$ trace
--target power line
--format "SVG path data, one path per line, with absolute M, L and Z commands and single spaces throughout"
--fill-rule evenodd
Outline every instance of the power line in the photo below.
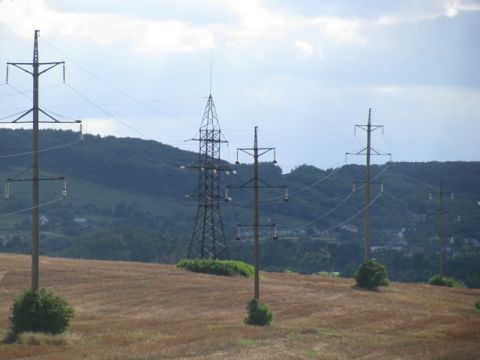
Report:
M 43 39 L 46 43 L 61 54 L 67 58 L 74 64 L 98 81 L 102 83 L 119 94 L 130 99 L 135 103 L 143 106 L 147 108 L 156 113 L 159 113 L 166 117 L 172 118 L 172 119 L 186 122 L 190 124 L 194 124 L 193 122 L 173 116 L 148 105 L 147 103 L 143 102 L 132 96 L 108 82 L 92 72 L 69 56 L 60 50 L 55 46 L 47 40 Z
M 0 218 L 2 218 L 10 216 L 24 212 L 29 211 L 35 208 L 41 208 L 52 204 L 65 199 L 64 197 L 61 197 L 38 205 L 34 207 L 33 206 L 12 212 L 0 215 Z

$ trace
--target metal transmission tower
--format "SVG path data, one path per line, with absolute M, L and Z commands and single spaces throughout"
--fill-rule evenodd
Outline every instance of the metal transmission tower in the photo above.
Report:
M 436 216 L 436 230 L 438 242 L 438 269 L 440 277 L 443 277 L 444 273 L 443 267 L 444 259 L 444 229 L 445 215 L 449 213 L 444 210 L 444 199 L 447 195 L 452 201 L 454 196 L 453 192 L 448 192 L 443 190 L 443 185 L 444 184 L 440 183 L 439 190 L 435 192 L 429 192 L 429 200 L 432 200 L 433 195 L 437 195 L 439 200 L 438 208 L 436 212 L 430 213 L 428 215 Z M 460 221 L 460 215 L 457 216 L 457 221 Z M 424 222 L 426 219 L 426 215 L 424 215 Z
M 383 125 L 371 125 L 371 108 L 369 108 L 368 119 L 368 123 L 365 125 L 355 125 L 355 129 L 359 128 L 367 132 L 367 142 L 366 147 L 359 151 L 354 153 L 346 153 L 346 155 L 366 155 L 366 164 L 365 181 L 363 182 L 365 185 L 365 203 L 364 246 L 364 262 L 368 262 L 369 252 L 369 218 L 370 196 L 370 186 L 371 182 L 370 177 L 370 158 L 372 155 L 383 156 L 390 156 L 391 160 L 391 153 L 380 153 L 371 147 L 371 136 L 372 132 L 376 130 L 381 128 L 383 133 Z M 381 185 L 381 191 L 383 191 L 383 185 Z M 355 184 L 354 186 L 354 192 L 355 190 Z
M 32 152 L 33 162 L 31 179 L 20 179 L 10 178 L 9 181 L 32 181 L 32 274 L 31 287 L 33 292 L 37 292 L 39 287 L 39 216 L 40 180 L 64 180 L 64 186 L 62 190 L 62 195 L 66 196 L 66 186 L 64 177 L 50 178 L 40 178 L 40 171 L 39 123 L 52 123 L 56 124 L 63 123 L 77 123 L 81 125 L 81 120 L 65 121 L 60 121 L 39 107 L 39 76 L 58 65 L 63 65 L 63 74 L 65 82 L 65 62 L 39 62 L 38 42 L 39 30 L 34 30 L 34 38 L 33 63 L 7 63 L 7 78 L 6 82 L 8 83 L 8 66 L 11 65 L 33 76 L 33 107 L 22 114 L 12 121 L 8 121 L 8 123 L 22 124 L 23 123 L 33 123 L 33 147 Z M 33 120 L 21 120 L 26 116 L 32 112 Z M 46 116 L 49 120 L 39 120 L 39 112 Z M 24 67 L 31 66 L 31 70 Z M 6 191 L 6 198 L 9 191 Z M 42 69 L 43 65 L 47 67 Z M 7 187 L 9 188 L 8 182 Z
M 197 162 L 186 167 L 191 168 L 198 169 L 199 178 L 198 193 L 198 206 L 191 239 L 188 249 L 187 258 L 229 258 L 227 243 L 225 235 L 219 203 L 220 195 L 220 172 L 230 170 L 227 166 L 222 165 L 221 160 L 221 145 L 227 142 L 224 138 L 221 132 L 214 102 L 211 94 L 208 98 L 199 132 L 199 137 L 190 140 L 199 141 L 199 154 Z
M 236 164 L 239 164 L 238 157 L 238 152 L 240 151 L 246 153 L 254 158 L 254 177 L 241 186 L 229 186 L 225 188 L 225 201 L 230 201 L 232 200 L 228 192 L 229 188 L 253 188 L 254 192 L 254 211 L 253 224 L 238 224 L 237 241 L 239 238 L 239 227 L 254 227 L 254 298 L 259 301 L 259 273 L 260 263 L 259 240 L 259 227 L 273 227 L 274 231 L 273 238 L 275 241 L 277 238 L 276 224 L 260 224 L 259 219 L 259 188 L 281 188 L 285 189 L 284 201 L 288 201 L 288 191 L 286 186 L 273 186 L 268 184 L 259 178 L 259 157 L 271 151 L 274 151 L 274 157 L 273 164 L 276 164 L 275 148 L 259 148 L 258 145 L 257 131 L 258 127 L 255 125 L 254 136 L 254 148 L 241 148 L 237 149 L 237 159 Z M 259 184 L 261 181 L 262 185 Z

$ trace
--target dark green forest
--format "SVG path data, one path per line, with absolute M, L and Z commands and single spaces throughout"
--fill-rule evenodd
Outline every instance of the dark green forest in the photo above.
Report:
M 78 134 L 70 131 L 42 130 L 41 135 L 41 162 L 42 176 L 66 176 L 68 195 L 66 199 L 61 198 L 61 183 L 54 181 L 42 182 L 41 254 L 66 257 L 172 263 L 184 256 L 191 234 L 196 208 L 198 172 L 180 167 L 196 162 L 197 154 L 156 142 L 132 138 L 103 137 L 86 135 L 83 142 L 78 142 Z M 480 287 L 480 162 L 436 162 L 420 163 L 391 162 L 372 166 L 372 199 L 376 200 L 370 209 L 371 255 L 387 266 L 390 278 L 399 281 L 425 281 L 436 272 L 438 244 L 436 232 L 439 199 L 435 193 L 429 200 L 429 193 L 437 191 L 441 182 L 445 191 L 453 192 L 453 198 L 445 197 L 444 235 L 446 256 L 445 273 L 472 286 Z M 269 183 L 287 186 L 290 194 L 288 203 L 283 201 L 283 194 L 277 190 L 261 192 L 261 221 L 278 225 L 278 239 L 274 241 L 268 231 L 262 234 L 261 261 L 263 269 L 275 271 L 292 271 L 309 274 L 327 271 L 350 277 L 362 260 L 364 192 L 360 183 L 352 193 L 352 183 L 364 180 L 365 166 L 345 165 L 339 168 L 322 170 L 305 164 L 285 174 L 274 163 L 261 163 L 259 175 Z M 31 182 L 10 182 L 10 198 L 0 203 L 0 252 L 30 253 Z M 252 193 L 240 190 L 230 193 L 234 201 L 220 204 L 231 258 L 252 262 L 252 240 L 247 228 L 239 241 L 235 240 L 236 223 L 252 222 Z M 0 133 L 0 180 L 27 178 L 31 177 L 31 131 L 2 129 Z M 242 184 L 252 177 L 252 165 L 230 165 L 237 173 L 222 176 L 222 187 Z

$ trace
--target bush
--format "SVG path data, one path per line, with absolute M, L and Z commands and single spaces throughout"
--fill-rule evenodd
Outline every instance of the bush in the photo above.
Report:
M 453 278 L 443 277 L 439 275 L 434 275 L 428 282 L 428 284 L 431 285 L 442 286 L 459 288 L 464 286 L 461 283 L 454 279 Z
M 357 286 L 371 290 L 375 289 L 380 286 L 388 286 L 389 282 L 387 274 L 386 269 L 383 265 L 379 263 L 374 260 L 369 260 L 365 263 L 361 264 L 355 273 L 354 276 Z
M 273 318 L 273 314 L 267 305 L 259 302 L 257 299 L 253 299 L 247 303 L 247 316 L 244 320 L 245 323 L 249 325 L 257 325 L 259 326 L 270 325 Z
M 177 267 L 182 268 L 194 272 L 227 276 L 243 276 L 248 278 L 252 277 L 254 273 L 253 266 L 240 261 L 228 260 L 202 259 L 182 259 L 177 263 Z
M 480 313 L 480 300 L 477 300 L 475 303 L 475 307 L 478 313 L 479 311 Z
M 15 298 L 12 308 L 12 313 L 10 317 L 11 327 L 11 331 L 15 336 L 19 333 L 24 332 L 42 332 L 52 334 L 59 334 L 64 332 L 68 327 L 70 319 L 73 317 L 74 311 L 67 301 L 55 295 L 53 292 L 43 289 L 36 293 L 29 289 L 23 291 L 20 295 Z

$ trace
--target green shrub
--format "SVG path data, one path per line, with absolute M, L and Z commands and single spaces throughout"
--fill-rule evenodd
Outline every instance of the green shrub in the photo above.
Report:
M 252 277 L 254 273 L 253 266 L 240 261 L 228 260 L 202 259 L 182 259 L 177 263 L 177 267 L 182 268 L 194 272 L 227 276 L 243 276 L 248 278 Z
M 434 275 L 428 282 L 428 284 L 432 285 L 450 287 L 452 287 L 459 288 L 464 286 L 461 283 L 454 279 L 453 278 L 443 277 L 439 275 Z
M 354 275 L 356 281 L 356 285 L 362 288 L 365 288 L 370 290 L 375 289 L 380 286 L 388 286 L 389 282 L 386 270 L 384 266 L 374 260 L 369 260 L 365 263 L 361 264 Z
M 253 299 L 247 303 L 247 316 L 244 320 L 245 323 L 249 325 L 257 325 L 259 326 L 270 325 L 273 318 L 273 314 L 267 305 L 259 302 L 257 299 Z
M 478 313 L 479 311 L 480 313 L 480 300 L 477 300 L 475 303 L 475 307 Z
M 52 334 L 59 334 L 64 332 L 68 327 L 70 319 L 73 317 L 74 311 L 67 301 L 55 295 L 53 292 L 43 289 L 36 293 L 30 290 L 25 290 L 13 300 L 12 313 L 10 317 L 11 327 L 11 331 L 15 336 L 20 333 L 25 332 L 40 332 Z

